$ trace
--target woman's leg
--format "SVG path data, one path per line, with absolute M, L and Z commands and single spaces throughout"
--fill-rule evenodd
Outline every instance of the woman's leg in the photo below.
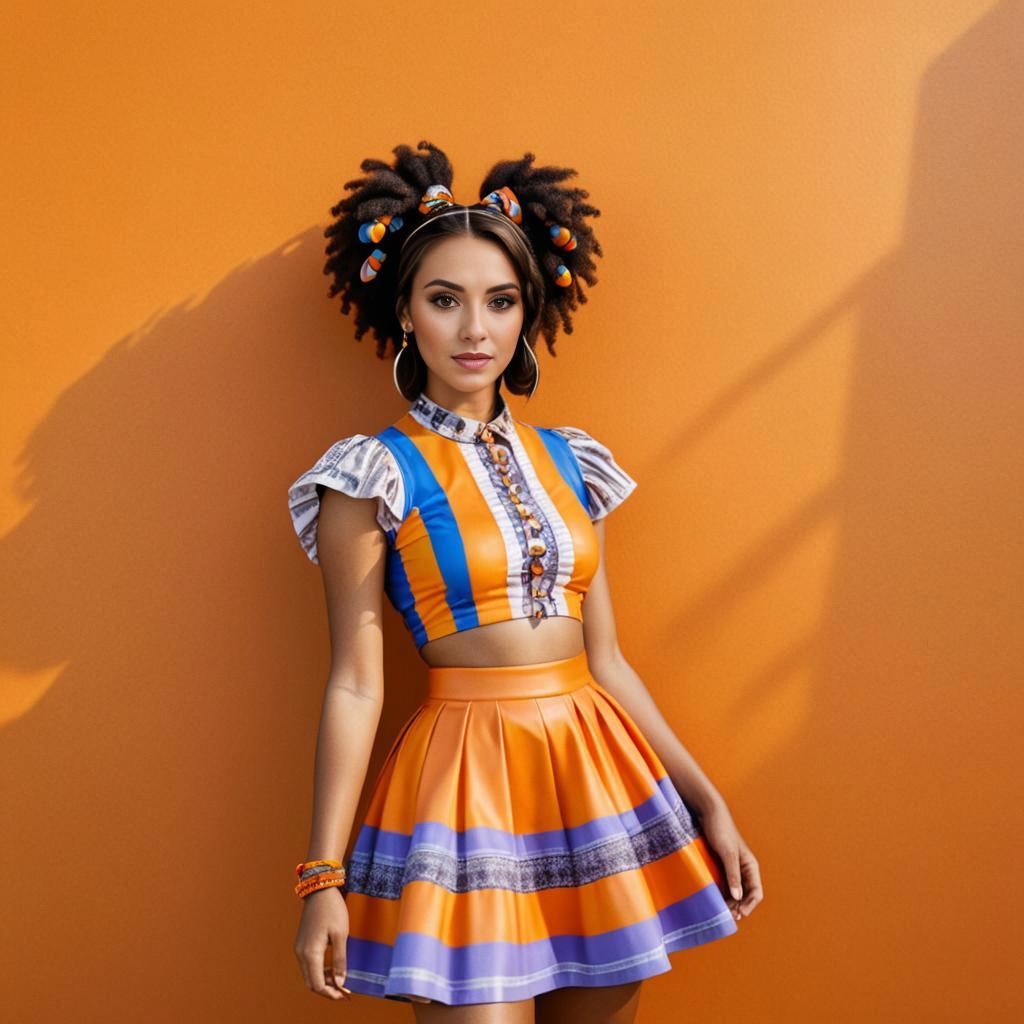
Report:
M 434 1001 L 426 1004 L 412 1003 L 416 1024 L 534 1024 L 534 998 L 526 1000 L 506 1003 L 486 1003 L 451 1006 Z
M 585 1021 L 589 1024 L 633 1024 L 638 1008 L 642 981 L 619 985 L 590 987 L 569 987 L 557 989 L 536 996 L 535 1024 L 563 1024 L 568 1021 Z

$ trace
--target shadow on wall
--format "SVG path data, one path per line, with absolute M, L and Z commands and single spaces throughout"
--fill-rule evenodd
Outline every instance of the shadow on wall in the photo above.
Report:
M 856 323 L 841 454 L 827 487 L 801 496 L 711 587 L 667 622 L 658 643 L 678 652 L 679 677 L 705 686 L 692 668 L 707 634 L 795 563 L 823 530 L 835 537 L 832 578 L 810 631 L 801 631 L 753 678 L 731 681 L 731 703 L 718 704 L 710 736 L 724 735 L 741 757 L 754 750 L 741 802 L 758 811 L 762 834 L 747 836 L 763 860 L 776 916 L 748 932 L 749 949 L 786 1003 L 758 1006 L 765 1020 L 900 1020 L 954 1014 L 1010 1016 L 1004 981 L 1013 941 L 1002 881 L 1016 873 L 1010 852 L 1024 833 L 1017 797 L 1024 568 L 1020 502 L 1024 491 L 1024 175 L 1024 132 L 1017 98 L 1024 90 L 1024 12 L 1019 2 L 998 5 L 934 62 L 922 82 L 901 243 L 722 395 L 657 454 L 658 465 L 681 465 L 714 428 L 769 390 L 810 408 L 823 398 L 788 384 L 803 360 L 847 317 Z M 849 964 L 851 987 L 836 987 L 836 967 L 808 970 L 814 964 Z M 788 453 L 778 447 L 765 455 L 787 474 Z M 728 1020 L 731 994 L 720 1005 Z
M 208 981 L 207 1020 L 231 1020 L 254 989 L 224 958 L 257 979 L 286 973 L 298 915 L 288 870 L 306 854 L 316 730 L 330 649 L 320 569 L 308 562 L 289 521 L 286 487 L 339 436 L 397 420 L 409 404 L 392 386 L 390 360 L 378 360 L 370 335 L 357 346 L 334 301 L 310 302 L 310 283 L 321 279 L 323 228 L 315 226 L 258 261 L 241 266 L 205 297 L 158 313 L 60 397 L 25 449 L 20 488 L 32 511 L 2 542 L 0 561 L 6 587 L 0 657 L 23 681 L 0 696 L 0 771 L 5 819 L 18 839 L 2 845 L 7 920 L 25 922 L 0 939 L 32 999 L 58 1012 L 66 987 L 69 1019 L 96 1019 L 111 1006 L 143 1005 L 158 988 L 169 1020 L 182 1020 L 200 985 Z M 426 672 L 396 613 L 385 602 L 389 691 L 371 767 L 374 772 L 419 696 Z M 223 952 L 209 944 L 216 933 L 237 949 Z M 51 870 L 60 877 L 57 886 L 40 881 Z

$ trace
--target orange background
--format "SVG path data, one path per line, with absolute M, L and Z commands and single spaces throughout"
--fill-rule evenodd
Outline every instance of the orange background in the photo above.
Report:
M 609 566 L 623 650 L 726 799 L 762 866 L 766 899 L 734 938 L 673 955 L 674 970 L 646 983 L 640 1020 L 801 1021 L 1009 1020 L 1023 1008 L 1010 976 L 1021 947 L 1019 750 L 1022 647 L 1022 148 L 1024 12 L 1020 3 L 713 3 L 446 5 L 8 3 L 2 36 L 5 246 L 0 444 L 4 593 L 0 687 L 2 1017 L 11 1022 L 406 1020 L 409 1008 L 369 998 L 338 1008 L 306 991 L 291 950 L 300 911 L 289 880 L 308 840 L 314 742 L 329 651 L 320 575 L 301 554 L 286 511 L 286 486 L 338 436 L 381 429 L 406 409 L 368 337 L 357 347 L 321 273 L 327 213 L 362 159 L 426 137 L 451 156 L 456 198 L 469 203 L 491 162 L 535 151 L 539 162 L 573 166 L 599 208 L 600 282 L 543 369 L 536 398 L 512 409 L 537 425 L 579 424 L 607 443 L 641 486 L 609 523 Z M 389 608 L 388 697 L 371 772 L 417 699 L 424 668 Z

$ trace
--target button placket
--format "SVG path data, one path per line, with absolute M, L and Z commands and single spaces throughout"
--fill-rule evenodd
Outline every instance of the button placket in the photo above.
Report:
M 535 510 L 523 501 L 523 485 L 517 478 L 520 474 L 508 446 L 500 443 L 489 426 L 485 425 L 476 434 L 477 440 L 485 445 L 498 470 L 498 475 L 521 519 L 527 543 L 527 555 L 523 567 L 524 576 L 528 579 L 533 617 L 539 619 L 547 617 L 548 612 L 542 600 L 549 596 L 545 584 L 546 566 L 543 558 L 548 549 L 542 537 L 543 525 Z

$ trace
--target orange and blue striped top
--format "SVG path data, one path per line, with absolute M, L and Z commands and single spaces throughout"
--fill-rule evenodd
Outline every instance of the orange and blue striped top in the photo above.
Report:
M 582 604 L 599 562 L 599 544 L 593 525 L 625 499 L 638 484 L 616 462 L 608 448 L 578 427 L 539 428 L 515 419 L 499 391 L 497 415 L 487 422 L 470 419 L 443 407 L 422 392 L 400 420 L 375 435 L 356 434 L 338 441 L 289 487 L 288 500 L 293 525 L 308 559 L 317 564 L 317 523 L 323 486 L 357 497 L 377 499 L 376 518 L 388 540 L 384 590 L 419 647 L 443 636 L 500 621 L 531 617 L 568 616 L 582 620 Z

